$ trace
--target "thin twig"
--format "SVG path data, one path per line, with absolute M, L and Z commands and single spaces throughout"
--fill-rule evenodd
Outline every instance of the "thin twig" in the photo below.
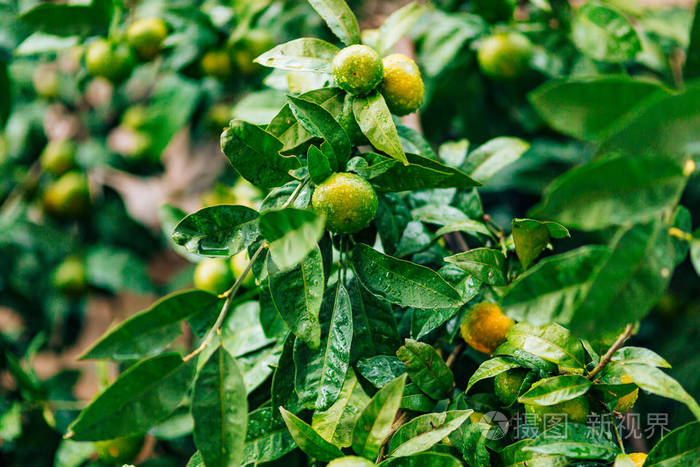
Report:
M 385 437 L 384 441 L 380 447 L 376 462 L 380 462 L 384 454 L 385 449 L 388 442 L 393 435 L 398 429 L 405 421 L 407 417 L 407 413 L 402 411 L 398 411 L 398 417 L 393 424 L 391 430 L 387 436 Z
M 465 342 L 460 342 L 454 349 L 448 357 L 445 362 L 447 367 L 451 368 L 456 359 L 459 355 L 464 350 L 465 346 Z
M 586 378 L 592 381 L 600 373 L 609 362 L 614 354 L 633 333 L 634 328 L 634 324 L 631 323 L 626 326 L 624 330 L 604 355 L 599 362 Z

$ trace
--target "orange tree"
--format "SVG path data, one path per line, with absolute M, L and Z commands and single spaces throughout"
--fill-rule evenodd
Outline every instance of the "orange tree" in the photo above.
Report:
M 555 131 L 575 139 L 576 163 L 555 175 L 527 217 L 507 218 L 506 227 L 484 211 L 481 198 L 492 179 L 527 159 L 530 145 L 519 137 L 497 137 L 471 150 L 466 140 L 444 142 L 436 153 L 420 132 L 397 123 L 392 115 L 414 111 L 424 99 L 437 106 L 435 85 L 450 60 L 428 66 L 427 88 L 414 60 L 389 53 L 399 38 L 425 16 L 437 16 L 462 32 L 451 46 L 456 54 L 468 40 L 475 39 L 480 78 L 511 80 L 539 64 L 536 46 L 523 32 L 504 32 L 498 18 L 512 15 L 511 2 L 473 2 L 474 13 L 447 14 L 411 4 L 393 13 L 378 30 L 361 33 L 353 12 L 343 0 L 309 0 L 342 45 L 311 37 L 291 40 L 262 53 L 254 61 L 275 70 L 266 82 L 289 91 L 282 108 L 267 122 L 251 123 L 244 116 L 229 121 L 221 135 L 221 149 L 240 176 L 267 193 L 259 208 L 219 203 L 183 217 L 171 230 L 179 252 L 220 259 L 247 253 L 248 263 L 229 287 L 176 291 L 109 331 L 80 358 L 120 361 L 127 369 L 76 416 L 66 431 L 65 449 L 89 453 L 93 442 L 111 459 L 133 457 L 144 433 L 192 435 L 195 449 L 187 465 L 225 466 L 263 463 L 408 466 L 567 465 L 692 465 L 698 462 L 699 422 L 679 426 L 657 442 L 647 456 L 629 451 L 616 420 L 633 408 L 640 390 L 683 403 L 694 418 L 700 420 L 700 407 L 692 395 L 663 370 L 668 361 L 648 348 L 625 345 L 668 287 L 677 267 L 690 258 L 697 269 L 700 239 L 692 230 L 691 211 L 680 203 L 697 181 L 699 84 L 698 42 L 700 26 L 694 25 L 685 68 L 674 75 L 685 86 L 673 89 L 662 81 L 605 73 L 633 60 L 643 47 L 631 21 L 618 9 L 590 1 L 573 12 L 559 2 L 537 2 L 537 6 L 560 16 L 584 66 L 602 64 L 596 75 L 578 79 L 574 67 L 529 93 L 530 111 Z M 185 325 L 197 339 L 191 349 L 177 342 Z M 432 29 L 423 29 L 419 55 L 430 49 Z M 213 264 L 229 273 L 222 261 Z

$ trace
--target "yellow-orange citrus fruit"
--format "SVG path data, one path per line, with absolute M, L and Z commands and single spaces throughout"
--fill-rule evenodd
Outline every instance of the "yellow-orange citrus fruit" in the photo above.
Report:
M 505 341 L 507 332 L 514 323 L 514 321 L 505 315 L 497 304 L 483 302 L 473 306 L 466 313 L 461 324 L 461 334 L 466 343 L 475 349 L 483 353 L 492 354 L 499 345 Z

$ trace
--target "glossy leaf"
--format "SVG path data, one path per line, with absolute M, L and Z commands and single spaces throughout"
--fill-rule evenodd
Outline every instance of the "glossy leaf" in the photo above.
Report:
M 407 34 L 413 26 L 423 15 L 426 11 L 425 7 L 415 2 L 410 3 L 395 11 L 387 18 L 379 29 L 378 34 L 378 39 L 376 45 L 376 49 L 382 54 L 387 54 L 400 38 Z
M 391 303 L 419 308 L 442 308 L 461 305 L 461 298 L 459 293 L 434 271 L 426 267 L 407 261 L 400 260 L 381 253 L 364 244 L 357 244 L 352 253 L 352 267 L 357 277 L 363 286 L 372 293 Z
M 598 76 L 549 81 L 528 95 L 530 101 L 543 119 L 553 128 L 564 134 L 589 141 L 600 141 L 616 120 L 623 116 L 647 97 L 655 93 L 668 93 L 661 85 L 653 81 L 637 79 L 626 76 L 610 76 L 603 75 Z M 596 101 L 596 105 L 590 104 Z
M 544 379 L 519 397 L 518 402 L 526 404 L 542 406 L 550 406 L 565 401 L 571 400 L 584 394 L 588 391 L 592 384 L 588 379 L 578 375 L 562 375 Z
M 609 251 L 606 247 L 590 245 L 561 254 L 545 258 L 532 268 L 519 276 L 507 289 L 501 303 L 505 312 L 514 319 L 537 325 L 544 325 L 558 318 L 565 319 L 573 314 L 588 291 L 593 280 L 592 272 L 606 257 Z
M 250 246 L 258 236 L 258 214 L 255 210 L 245 206 L 231 205 L 217 205 L 215 206 L 207 207 L 187 216 L 178 223 L 172 234 L 173 240 L 179 245 L 183 246 L 190 252 L 206 256 L 231 256 Z
M 352 432 L 356 419 L 369 402 L 370 399 L 364 391 L 353 371 L 348 370 L 345 381 L 337 400 L 326 411 L 315 411 L 312 420 L 312 428 L 325 439 L 335 445 L 342 448 L 352 446 Z
M 324 289 L 323 265 L 320 251 L 317 246 L 299 265 L 288 271 L 279 271 L 274 264 L 269 255 L 267 260 L 268 274 L 268 285 L 272 298 L 272 302 L 275 308 L 285 321 L 293 333 L 313 349 L 319 348 L 321 329 L 318 317 L 322 302 Z
M 648 467 L 667 467 L 672 466 L 695 465 L 700 461 L 700 422 L 692 422 L 674 430 L 669 433 L 656 443 L 649 453 L 644 465 Z
M 33 30 L 62 36 L 81 35 L 99 35 L 107 33 L 113 11 L 112 1 L 103 0 L 94 0 L 87 5 L 75 4 L 37 4 L 26 10 L 19 16 L 18 20 L 27 25 Z
M 393 457 L 384 461 L 379 464 L 382 467 L 421 467 L 425 466 L 436 467 L 459 467 L 463 465 L 458 459 L 448 454 L 433 452 L 426 452 L 402 457 Z
M 575 15 L 572 27 L 572 38 L 574 42 L 581 51 L 592 58 L 598 60 L 617 63 L 633 59 L 636 54 L 642 50 L 641 42 L 631 22 L 619 11 L 609 6 L 596 2 L 588 2 L 581 6 Z
M 565 456 L 572 459 L 598 459 L 611 460 L 619 453 L 619 448 L 612 440 L 604 438 L 599 427 L 597 430 L 591 426 L 569 422 L 543 432 L 532 442 L 527 445 L 524 450 L 548 455 Z M 556 430 L 552 434 L 549 430 Z
M 338 457 L 342 457 L 343 455 L 339 448 L 324 439 L 308 424 L 290 412 L 281 407 L 279 409 L 287 427 L 299 448 L 311 457 L 324 462 L 328 462 Z
M 379 191 L 404 191 L 433 188 L 469 188 L 480 184 L 458 169 L 447 166 L 423 156 L 407 153 L 408 166 L 397 161 L 382 157 L 377 157 L 375 163 L 368 168 L 367 175 Z
M 348 285 L 348 292 L 350 297 L 353 317 L 353 340 L 351 350 L 352 361 L 356 361 L 362 358 L 377 355 L 392 354 L 401 342 L 399 338 L 397 324 L 390 305 L 376 298 L 364 289 L 354 278 Z
M 156 354 L 161 352 L 174 340 L 182 334 L 182 328 L 180 322 L 196 314 L 210 315 L 215 317 L 218 312 L 218 297 L 213 294 L 199 290 L 190 290 L 172 294 L 163 298 L 147 309 L 133 316 L 112 329 L 103 336 L 87 351 L 79 358 L 84 359 L 109 359 L 122 360 L 137 359 Z
M 247 393 L 242 373 L 237 361 L 220 345 L 199 370 L 194 383 L 191 409 L 194 420 L 194 440 L 204 462 L 209 466 L 238 466 L 242 459 L 247 427 L 248 411 Z
M 554 363 L 564 368 L 584 369 L 584 350 L 577 339 L 573 338 L 567 329 L 556 324 L 551 324 L 544 326 L 535 326 L 521 322 L 514 325 L 510 328 L 506 336 L 508 341 L 521 349 L 545 360 Z
M 448 395 L 454 386 L 454 376 L 452 372 L 445 364 L 440 356 L 434 348 L 428 344 L 423 343 L 410 339 L 406 339 L 405 345 L 398 349 L 396 353 L 399 358 L 405 363 L 407 372 L 413 382 L 425 393 L 433 399 L 438 400 Z
M 266 211 L 260 216 L 259 223 L 260 234 L 269 242 L 270 256 L 278 268 L 283 271 L 287 271 L 297 265 L 315 248 L 324 231 L 324 219 L 312 211 L 293 208 Z
M 481 182 L 484 182 L 497 173 L 504 167 L 518 160 L 529 148 L 529 144 L 521 139 L 512 137 L 498 137 L 487 142 L 475 149 L 467 158 L 462 168 L 473 178 Z
M 677 161 L 656 155 L 650 157 L 638 155 L 634 157 L 606 157 L 583 165 L 569 171 L 555 180 L 545 191 L 543 201 L 529 211 L 532 217 L 555 220 L 570 227 L 583 230 L 595 230 L 610 226 L 650 220 L 662 210 L 668 208 L 677 202 L 685 186 L 687 180 L 682 167 Z
M 550 238 L 562 238 L 570 236 L 568 230 L 560 224 L 553 222 L 544 222 L 531 219 L 514 219 L 512 222 L 512 234 L 516 252 L 524 269 L 527 269 L 545 248 L 549 242 Z
M 255 185 L 265 188 L 272 188 L 280 186 L 293 179 L 289 172 L 300 167 L 299 161 L 293 157 L 285 157 L 280 154 L 283 144 L 276 137 L 254 125 L 240 120 L 233 120 L 221 135 L 221 149 L 241 176 Z
M 281 407 L 286 407 L 291 413 L 297 413 L 302 409 L 302 405 L 296 392 L 295 387 L 295 369 L 293 353 L 296 338 L 293 333 L 289 333 L 285 339 L 280 357 L 272 379 L 271 396 L 271 404 L 273 408 L 272 417 L 276 420 L 281 423 L 281 415 L 276 408 Z
M 365 97 L 355 96 L 353 104 L 353 112 L 356 120 L 362 132 L 374 147 L 385 153 L 392 158 L 404 164 L 408 163 L 405 153 L 401 145 L 397 131 L 390 112 L 382 95 L 378 91 Z
M 309 174 L 309 176 L 312 182 L 317 185 L 323 183 L 332 173 L 332 169 L 328 158 L 317 146 L 311 146 L 307 153 L 307 159 Z
M 116 379 L 113 384 L 101 393 L 86 407 L 69 427 L 67 437 L 77 441 L 90 441 L 110 439 L 141 433 L 163 421 L 177 408 L 187 393 L 192 377 L 193 365 L 185 363 L 179 355 L 172 353 L 167 353 L 143 360 L 131 366 Z
M 671 366 L 666 360 L 654 352 L 645 348 L 628 346 L 618 349 L 612 357 L 611 361 L 623 364 L 631 364 L 636 363 L 665 368 L 670 368 Z
M 356 368 L 360 375 L 368 381 L 375 387 L 379 389 L 383 387 L 406 372 L 406 366 L 398 357 L 385 355 L 375 355 L 375 356 L 359 360 L 356 364 Z
M 459 410 L 421 415 L 413 419 L 400 427 L 394 434 L 389 445 L 389 456 L 394 457 L 411 455 L 428 449 L 439 442 L 462 425 L 473 411 L 471 410 Z
M 359 455 L 372 460 L 376 458 L 385 439 L 389 435 L 398 410 L 405 385 L 406 374 L 389 383 L 377 392 L 361 413 L 354 426 L 352 436 L 352 449 Z
M 264 407 L 254 410 L 248 414 L 248 423 L 241 465 L 247 465 L 251 463 L 260 463 L 269 462 L 278 459 L 294 449 L 297 446 L 289 431 L 281 420 L 276 418 L 272 412 L 276 410 L 271 407 Z
M 296 341 L 294 349 L 294 359 L 296 371 L 295 382 L 296 391 L 305 407 L 326 410 L 336 401 L 344 384 L 350 358 L 350 349 L 353 331 L 352 314 L 350 299 L 346 290 L 339 282 L 334 292 L 327 294 L 323 302 L 321 315 L 330 317 L 330 321 L 322 324 L 321 345 L 318 349 L 310 349 L 304 342 Z
M 507 284 L 505 273 L 505 255 L 499 250 L 487 248 L 478 248 L 463 252 L 444 258 L 446 262 L 456 265 L 486 284 L 497 286 L 502 286 Z
M 253 60 L 263 66 L 277 68 L 290 71 L 302 71 L 332 73 L 332 61 L 335 56 L 340 50 L 332 44 L 322 40 L 314 38 L 300 38 L 279 45 L 269 50 Z
M 347 46 L 360 43 L 360 29 L 356 18 L 350 8 L 344 0 L 309 0 L 310 4 L 324 20 L 333 33 Z
M 503 357 L 494 357 L 483 362 L 474 372 L 470 378 L 465 392 L 468 392 L 471 387 L 477 382 L 488 378 L 492 378 L 511 369 L 520 367 L 521 365 L 514 361 Z

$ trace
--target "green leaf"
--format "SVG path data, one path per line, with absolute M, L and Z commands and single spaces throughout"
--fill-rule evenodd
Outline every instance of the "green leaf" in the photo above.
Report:
M 237 361 L 220 345 L 199 370 L 195 379 L 192 400 L 192 415 L 194 419 L 194 427 L 193 434 L 195 443 L 204 462 L 209 466 L 239 466 L 242 459 L 247 427 L 248 408 L 247 394 L 242 373 Z
M 634 383 L 644 390 L 657 395 L 675 400 L 684 403 L 698 420 L 700 420 L 700 406 L 697 402 L 676 380 L 657 368 L 649 365 L 634 363 L 624 365 L 625 372 L 631 377 Z
M 457 222 L 446 225 L 435 232 L 435 237 L 439 237 L 449 233 L 459 231 L 471 234 L 480 234 L 488 236 L 492 236 L 491 233 L 483 222 L 477 221 L 471 219 L 467 219 L 462 221 Z
M 110 23 L 113 9 L 111 0 L 93 0 L 90 5 L 70 4 L 38 4 L 25 11 L 19 16 L 19 20 L 33 30 L 62 36 L 81 35 L 85 36 L 92 35 L 102 35 L 107 33 Z
M 297 446 L 289 431 L 281 420 L 277 420 L 272 412 L 276 410 L 271 407 L 264 407 L 254 410 L 248 414 L 248 424 L 243 454 L 243 458 L 240 465 L 244 465 L 269 462 L 278 459 L 294 449 Z
M 4 127 L 8 117 L 9 116 L 12 103 L 12 94 L 10 78 L 6 61 L 0 59 L 0 129 Z
M 61 441 L 55 454 L 54 463 L 54 467 L 80 467 L 96 453 L 95 444 L 88 442 L 76 442 L 68 439 Z
M 342 448 L 352 446 L 352 430 L 359 414 L 367 405 L 370 399 L 362 388 L 354 372 L 350 369 L 347 373 L 345 381 L 337 400 L 326 411 L 315 411 L 312 420 L 312 428 L 325 439 L 335 445 Z
M 528 97 L 533 106 L 549 126 L 562 133 L 577 138 L 596 142 L 605 137 L 611 125 L 635 107 L 644 99 L 655 93 L 668 94 L 667 90 L 659 83 L 653 81 L 637 79 L 624 75 L 602 75 L 596 76 L 549 81 L 531 92 Z M 596 101 L 596 106 L 590 103 Z
M 368 381 L 375 387 L 379 389 L 383 387 L 406 372 L 406 366 L 398 357 L 386 355 L 376 355 L 374 356 L 360 360 L 356 363 L 355 367 L 361 376 Z
M 428 449 L 439 442 L 462 425 L 473 412 L 473 410 L 456 410 L 451 411 L 421 415 L 413 419 L 400 427 L 393 435 L 389 447 L 389 456 L 394 457 L 406 456 L 418 453 Z
M 331 175 L 333 171 L 330 164 L 329 159 L 317 146 L 310 146 L 307 155 L 307 161 L 310 179 L 314 184 L 318 185 L 322 183 Z
M 398 410 L 405 385 L 406 375 L 404 374 L 391 382 L 377 392 L 359 416 L 353 429 L 352 438 L 352 449 L 359 455 L 372 460 L 378 456 L 381 445 L 390 433 L 396 414 Z
M 275 337 L 266 337 L 261 323 L 260 314 L 261 309 L 259 301 L 246 301 L 232 309 L 226 318 L 222 327 L 222 346 L 234 357 L 240 357 L 268 346 L 276 342 Z
M 180 322 L 196 314 L 205 314 L 214 316 L 218 310 L 218 296 L 198 289 L 174 293 L 158 301 L 149 308 L 133 316 L 112 329 L 99 339 L 80 359 L 109 359 L 122 360 L 137 359 L 157 354 L 161 352 L 174 340 L 182 334 L 182 328 Z
M 632 60 L 638 52 L 642 50 L 641 42 L 632 24 L 622 13 L 611 7 L 595 2 L 587 2 L 580 7 L 576 13 L 572 26 L 572 40 L 583 53 L 597 60 L 616 63 Z
M 690 32 L 690 39 L 686 54 L 686 59 L 683 71 L 683 76 L 687 81 L 700 77 L 700 4 L 696 4 L 693 23 L 692 24 Z
M 518 398 L 518 402 L 526 404 L 542 406 L 550 406 L 565 401 L 571 400 L 584 394 L 588 391 L 592 384 L 588 379 L 578 375 L 561 375 L 538 381 L 538 384 L 532 387 Z
M 545 222 L 529 219 L 514 219 L 512 222 L 512 233 L 516 252 L 524 269 L 527 269 L 545 248 L 549 242 L 550 237 L 555 238 L 562 238 L 570 236 L 568 230 L 560 224 L 553 222 Z
M 281 141 L 266 131 L 252 124 L 238 120 L 233 120 L 224 130 L 221 136 L 221 149 L 241 176 L 255 185 L 265 188 L 271 188 L 280 186 L 293 179 L 289 172 L 300 167 L 299 161 L 293 157 L 285 157 L 280 154 L 283 145 Z
M 382 467 L 422 467 L 426 466 L 435 467 L 459 467 L 463 465 L 458 459 L 448 454 L 433 452 L 425 452 L 403 457 L 393 457 L 384 461 L 379 464 Z
M 692 422 L 674 430 L 669 433 L 656 443 L 656 444 L 651 450 L 644 464 L 647 467 L 667 467 L 689 465 L 696 465 L 700 460 L 700 423 L 696 422 Z
M 145 260 L 132 251 L 102 244 L 92 247 L 87 252 L 85 257 L 87 281 L 92 285 L 114 292 L 127 290 L 143 293 L 153 292 Z
M 323 462 L 328 462 L 343 455 L 339 448 L 328 442 L 315 431 L 311 426 L 282 407 L 279 408 L 286 425 L 293 438 L 301 450 L 311 457 Z
M 423 6 L 415 2 L 410 3 L 395 11 L 387 18 L 379 29 L 378 34 L 378 39 L 376 44 L 376 48 L 381 55 L 386 55 L 398 41 L 402 37 L 408 33 L 413 26 L 423 15 L 428 10 Z
M 483 362 L 472 375 L 470 378 L 465 392 L 468 392 L 471 387 L 477 382 L 488 378 L 492 378 L 513 368 L 517 368 L 521 366 L 520 364 L 512 360 L 502 357 L 494 357 Z
M 527 445 L 523 450 L 549 455 L 565 456 L 572 459 L 591 459 L 612 460 L 619 452 L 619 447 L 611 440 L 604 437 L 605 430 L 581 424 L 569 422 L 549 429 L 543 432 L 532 442 Z
M 544 325 L 560 317 L 570 317 L 588 291 L 593 280 L 592 271 L 606 258 L 608 251 L 607 247 L 590 245 L 573 250 L 566 253 L 545 258 L 532 268 L 521 275 L 509 285 L 502 299 L 501 305 L 506 313 L 514 319 L 537 325 Z
M 480 185 L 480 183 L 474 180 L 461 171 L 422 156 L 408 153 L 406 157 L 408 164 L 401 164 L 396 161 L 379 156 L 376 163 L 368 168 L 373 172 L 367 174 L 377 189 L 381 191 L 409 191 L 432 188 L 467 188 Z M 381 170 L 376 169 L 382 166 Z
M 352 307 L 353 319 L 353 340 L 351 348 L 352 361 L 356 361 L 361 358 L 385 354 L 392 354 L 400 344 L 396 320 L 389 304 L 381 301 L 370 294 L 359 283 L 354 279 L 347 284 Z
M 700 130 L 700 109 L 697 105 L 700 95 L 700 81 L 688 84 L 683 92 L 671 95 L 657 94 L 649 98 L 632 112 L 619 120 L 611 129 L 610 134 L 599 148 L 599 154 L 610 154 L 619 153 L 632 156 L 636 158 L 640 156 L 656 157 L 660 155 L 676 158 L 685 161 L 689 154 L 698 154 L 697 135 Z
M 414 383 L 426 394 L 433 399 L 438 400 L 447 396 L 454 387 L 454 376 L 435 349 L 428 344 L 423 343 L 410 339 L 406 339 L 405 344 L 397 350 L 396 355 L 405 363 L 407 372 Z
M 324 231 L 324 219 L 312 211 L 292 208 L 287 208 L 280 210 L 270 210 L 265 212 L 260 216 L 259 223 L 260 234 L 269 242 L 269 250 L 272 259 L 280 270 L 287 271 L 298 264 L 315 248 Z
M 297 413 L 302 409 L 302 405 L 295 391 L 295 369 L 293 353 L 295 342 L 295 334 L 289 333 L 285 339 L 280 357 L 272 379 L 271 396 L 271 404 L 273 408 L 272 416 L 281 423 L 281 416 L 275 407 L 285 407 L 293 413 Z
M 323 19 L 334 34 L 347 46 L 360 43 L 360 29 L 356 18 L 350 8 L 344 0 L 309 0 L 310 4 Z
M 621 225 L 649 220 L 661 211 L 677 203 L 687 181 L 683 168 L 677 161 L 657 155 L 651 156 L 638 155 L 634 157 L 608 157 L 596 160 L 573 169 L 558 178 L 546 188 L 542 202 L 529 211 L 531 217 L 552 219 L 570 227 L 583 230 L 595 230 L 614 225 Z
M 231 256 L 243 250 L 252 244 L 258 238 L 258 212 L 245 206 L 233 205 L 216 205 L 207 207 L 187 216 L 178 223 L 172 234 L 172 238 L 175 243 L 184 247 L 189 251 L 196 254 L 207 256 Z
M 407 410 L 419 412 L 429 412 L 435 409 L 436 403 L 422 392 L 414 382 L 406 385 L 404 392 L 401 398 L 400 408 Z
M 514 344 L 509 342 L 505 342 L 499 346 L 493 354 L 497 356 L 504 356 L 509 357 L 522 366 L 528 368 L 534 369 L 540 372 L 551 373 L 557 371 L 558 367 L 555 363 L 545 360 L 531 353 L 526 351 Z
M 332 72 L 332 61 L 335 56 L 340 50 L 334 45 L 322 40 L 314 38 L 301 38 L 278 45 L 258 57 L 253 61 L 267 67 L 271 67 L 291 71 L 300 71 L 330 73 Z
M 518 138 L 510 137 L 498 137 L 487 142 L 475 149 L 467 158 L 463 168 L 472 177 L 476 180 L 483 182 L 487 180 L 506 166 L 516 161 L 529 149 L 530 144 Z
M 611 242 L 610 253 L 596 268 L 588 293 L 571 317 L 558 317 L 559 321 L 565 324 L 575 333 L 585 336 L 618 331 L 626 324 L 639 320 L 644 317 L 666 289 L 675 266 L 674 239 L 668 235 L 668 227 L 664 221 L 660 219 L 653 222 L 622 228 Z M 613 315 L 608 310 L 616 310 Z
M 267 261 L 268 273 L 268 285 L 274 306 L 295 335 L 306 343 L 313 349 L 318 348 L 320 344 L 321 329 L 318 317 L 323 298 L 324 282 L 323 264 L 320 249 L 316 246 L 302 262 L 293 269 L 288 271 L 279 271 L 269 255 Z
M 353 250 L 351 255 L 353 270 L 361 284 L 369 291 L 375 295 L 391 303 L 418 308 L 443 308 L 461 305 L 461 295 L 438 274 L 429 268 L 407 261 L 400 260 L 376 251 L 366 244 L 358 243 Z
M 618 349 L 612 357 L 611 361 L 623 364 L 639 363 L 657 367 L 670 368 L 671 366 L 667 361 L 653 351 L 645 348 L 629 346 Z
M 330 321 L 322 324 L 321 346 L 315 350 L 310 349 L 304 342 L 296 341 L 294 349 L 294 358 L 296 371 L 295 384 L 296 391 L 305 407 L 326 410 L 336 401 L 344 384 L 350 358 L 350 350 L 353 332 L 352 313 L 349 295 L 343 286 L 339 281 L 334 294 L 327 294 L 323 301 L 322 315 L 330 317 Z
M 391 114 L 383 97 L 379 92 L 375 92 L 367 96 L 355 96 L 353 104 L 353 112 L 356 120 L 362 132 L 374 147 L 406 165 L 408 161 L 400 142 L 396 127 L 393 121 Z
M 444 258 L 446 262 L 456 265 L 486 284 L 497 286 L 502 286 L 507 284 L 505 273 L 505 255 L 499 250 L 487 248 L 477 248 L 463 252 Z
M 693 238 L 690 243 L 690 258 L 696 272 L 699 277 L 700 275 L 700 232 L 696 231 Z
M 185 363 L 178 354 L 167 353 L 143 360 L 131 366 L 116 379 L 114 383 L 97 396 L 70 425 L 66 437 L 79 441 L 93 441 L 109 439 L 142 433 L 166 419 L 180 404 L 186 395 L 192 379 L 193 365 Z
M 507 341 L 525 351 L 552 363 L 556 363 L 560 368 L 581 369 L 585 368 L 585 360 L 584 349 L 577 339 L 572 337 L 567 329 L 555 323 L 544 326 L 534 326 L 523 322 L 512 325 L 507 334 Z
M 189 460 L 186 465 L 186 467 L 205 467 L 201 455 L 200 451 L 196 451 Z

